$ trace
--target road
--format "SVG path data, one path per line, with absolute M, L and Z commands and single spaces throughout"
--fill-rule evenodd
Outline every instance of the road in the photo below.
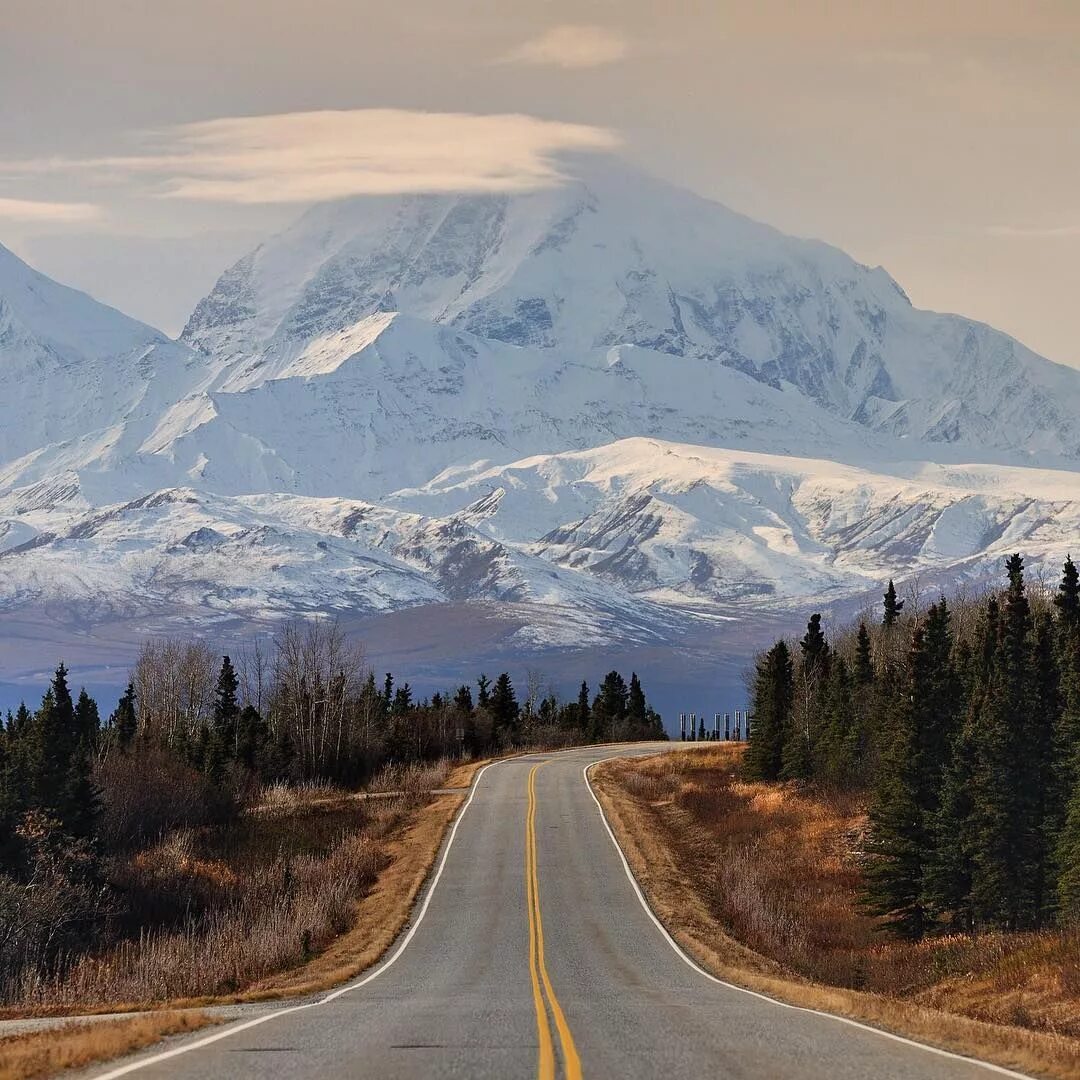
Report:
M 611 754 L 643 752 L 625 748 L 536 755 L 500 762 L 484 770 L 444 849 L 433 881 L 405 939 L 373 973 L 316 1001 L 285 1007 L 98 1070 L 95 1076 L 215 1080 L 238 1078 L 524 1078 L 551 1079 L 684 1077 L 840 1080 L 967 1080 L 1017 1074 L 929 1050 L 838 1019 L 785 1006 L 711 980 L 681 957 L 643 905 L 582 773 L 588 763 Z

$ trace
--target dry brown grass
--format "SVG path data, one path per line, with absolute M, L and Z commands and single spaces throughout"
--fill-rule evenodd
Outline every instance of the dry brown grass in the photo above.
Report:
M 163 1012 L 114 1021 L 68 1024 L 61 1028 L 7 1037 L 0 1040 L 0 1080 L 21 1080 L 52 1075 L 65 1069 L 79 1068 L 139 1050 L 165 1037 L 195 1031 L 216 1021 L 202 1013 L 190 1012 Z
M 866 824 L 861 805 L 851 797 L 820 798 L 786 787 L 744 783 L 737 777 L 741 746 L 721 744 L 651 758 L 612 760 L 594 769 L 595 787 L 634 871 L 657 914 L 684 948 L 719 977 L 797 1004 L 855 1018 L 937 1045 L 1023 1070 L 1058 1077 L 1080 1077 L 1079 939 L 1076 934 L 987 935 L 976 939 L 955 937 L 910 944 L 889 940 L 857 905 L 860 848 Z
M 392 797 L 358 801 L 354 796 L 318 788 L 276 802 L 278 810 L 243 820 L 239 828 L 218 836 L 215 844 L 191 832 L 178 833 L 132 859 L 126 869 L 129 886 L 155 896 L 167 895 L 174 906 L 209 910 L 208 916 L 173 929 L 146 933 L 95 956 L 81 958 L 59 980 L 28 979 L 18 1001 L 0 1012 L 3 1016 L 62 1015 L 274 999 L 323 990 L 355 976 L 378 960 L 405 924 L 449 824 L 465 797 L 457 792 L 433 797 L 424 793 L 447 779 L 446 767 L 396 776 L 413 791 Z M 482 762 L 458 765 L 453 776 L 465 788 Z

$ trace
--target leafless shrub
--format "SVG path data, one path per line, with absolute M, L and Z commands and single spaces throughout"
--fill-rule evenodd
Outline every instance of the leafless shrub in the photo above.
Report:
M 153 742 L 147 741 L 131 754 L 113 753 L 95 768 L 95 781 L 101 791 L 102 811 L 98 826 L 99 837 L 110 850 L 121 850 L 155 840 L 167 830 L 222 821 L 235 810 L 230 796 L 214 786 L 202 775 Z
M 449 770 L 449 762 L 445 759 L 432 763 L 421 763 L 415 762 L 403 764 L 392 763 L 379 771 L 367 786 L 369 792 L 400 792 L 411 795 L 429 792 L 440 787 L 445 783 Z

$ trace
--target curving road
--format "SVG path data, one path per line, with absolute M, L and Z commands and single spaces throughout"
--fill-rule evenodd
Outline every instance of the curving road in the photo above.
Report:
M 584 777 L 584 767 L 601 756 L 647 752 L 645 747 L 583 750 L 511 759 L 484 769 L 442 852 L 439 868 L 407 935 L 379 968 L 334 993 L 193 1036 L 166 1051 L 149 1052 L 98 1072 L 97 1077 L 186 1078 L 442 1078 L 637 1078 L 665 1077 L 956 1080 L 1020 1075 L 928 1049 L 849 1022 L 785 1006 L 712 980 L 679 953 L 643 905 Z

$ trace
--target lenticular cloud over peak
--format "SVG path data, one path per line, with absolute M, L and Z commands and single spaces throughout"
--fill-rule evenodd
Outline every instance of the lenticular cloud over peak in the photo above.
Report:
M 237 204 L 312 203 L 351 196 L 436 192 L 507 192 L 528 190 L 561 182 L 558 156 L 567 152 L 615 150 L 619 137 L 607 129 L 516 114 L 443 113 L 397 109 L 354 109 L 294 112 L 244 117 L 224 117 L 176 126 L 147 135 L 139 152 L 105 157 L 6 162 L 2 166 L 15 174 L 51 171 L 98 172 L 142 186 L 144 191 L 161 197 Z

